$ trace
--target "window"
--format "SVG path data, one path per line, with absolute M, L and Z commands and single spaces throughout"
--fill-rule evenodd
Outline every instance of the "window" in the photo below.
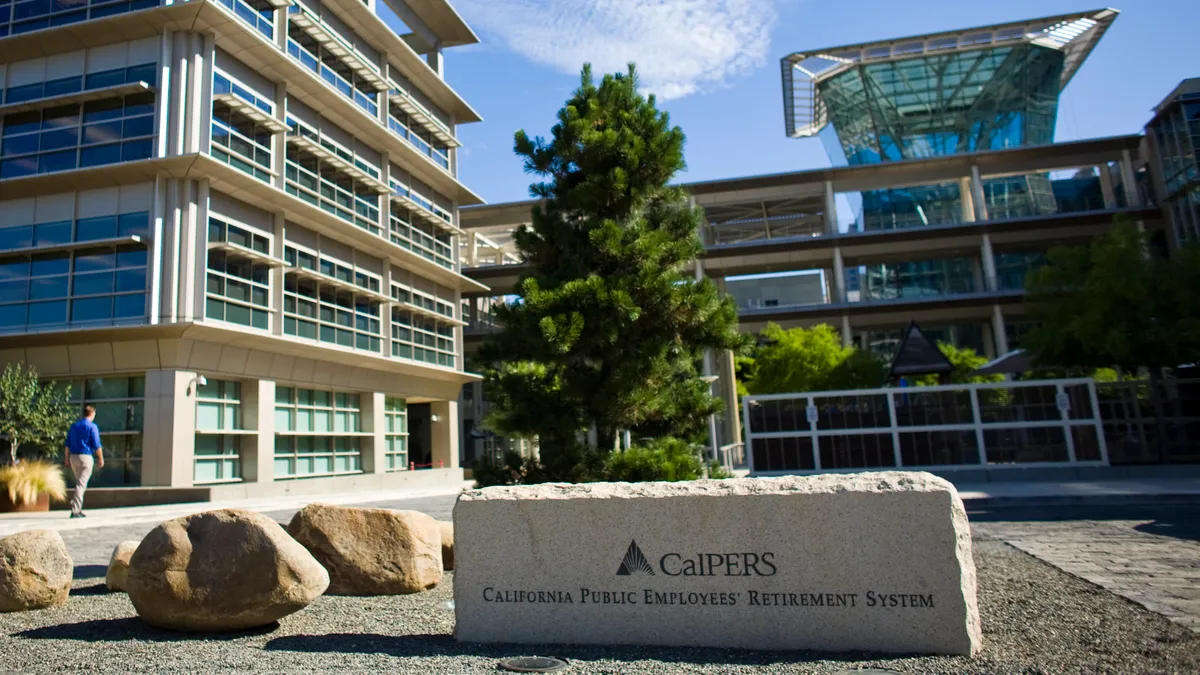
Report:
M 123 13 L 158 6 L 158 0 L 56 0 L 52 3 L 48 0 L 19 0 L 11 5 L 11 15 L 6 11 L 8 2 L 0 3 L 0 36 L 19 34 Z
M 296 271 L 285 274 L 284 301 L 284 333 L 301 337 L 377 353 L 382 349 L 381 301 L 368 295 L 356 293 L 340 284 L 331 283 L 336 280 L 379 294 L 380 279 L 376 276 L 337 262 L 331 259 L 288 246 L 285 250 L 285 258 L 291 266 L 313 271 L 331 279 L 328 285 L 311 277 L 301 277 Z
M 198 484 L 237 481 L 241 479 L 241 441 L 245 436 L 221 432 L 235 431 L 243 429 L 241 413 L 241 384 L 235 381 L 208 380 L 206 384 L 197 384 L 196 432 L 194 454 L 194 482 Z
M 430 224 L 419 221 L 411 210 L 404 207 L 401 202 L 391 202 L 389 217 L 390 227 L 390 238 L 392 242 L 448 269 L 454 269 L 454 258 L 452 253 L 451 234 L 443 231 Z
M 206 318 L 238 324 L 264 330 L 269 329 L 269 299 L 270 293 L 269 276 L 270 268 L 266 265 L 233 255 L 221 250 L 210 250 L 208 254 L 208 268 L 206 284 Z
M 277 479 L 323 476 L 361 472 L 361 419 L 360 394 L 285 387 L 277 387 L 276 392 L 275 417 L 276 428 L 274 472 Z
M 267 183 L 271 183 L 272 157 L 272 139 L 274 132 L 262 126 L 242 113 L 219 101 L 213 102 L 212 138 L 213 146 L 209 151 L 213 156 Z M 214 94 L 232 93 L 270 115 L 274 114 L 274 105 L 258 96 L 220 73 L 214 73 Z
M 439 141 L 416 120 L 394 104 L 389 104 L 388 115 L 388 128 L 405 140 L 421 154 L 429 158 L 444 170 L 450 171 L 449 148 L 445 144 Z
M 83 242 L 132 236 L 148 237 L 149 233 L 149 212 L 135 212 L 70 220 L 33 224 L 11 221 L 0 223 L 0 251 L 63 244 L 74 242 Z
M 286 151 L 285 175 L 287 192 L 337 217 L 352 223 L 376 235 L 380 235 L 379 216 L 379 194 L 374 188 L 354 179 L 329 162 L 325 162 L 305 149 L 289 144 Z M 291 117 L 286 120 L 294 134 L 315 140 L 328 150 L 375 178 L 379 176 L 378 168 Z
M 73 252 L 58 252 L 0 258 L 0 332 L 23 332 L 28 329 L 96 325 L 118 325 L 144 322 L 146 317 L 147 261 L 146 249 L 139 245 L 83 249 Z
M 264 0 L 218 0 L 245 22 L 269 39 L 274 40 L 274 7 Z
M 92 405 L 98 410 L 95 421 L 101 432 L 101 441 L 105 456 L 105 468 L 94 470 L 90 484 L 92 487 L 141 485 L 142 435 L 144 416 L 145 377 L 106 377 L 63 382 L 70 386 L 70 400 L 82 410 L 84 404 Z
M 387 471 L 399 471 L 408 470 L 409 466 L 408 453 L 408 436 L 406 400 L 388 396 L 385 400 L 385 465 Z
M 12 178 L 149 158 L 153 153 L 155 96 L 152 92 L 48 108 L 44 110 L 11 114 L 4 116 L 2 138 L 0 142 L 0 178 Z
M 293 23 L 289 23 L 287 50 L 290 56 L 322 79 L 331 87 L 374 117 L 378 117 L 378 94 L 374 85 L 368 80 L 359 75 L 330 50 L 320 45 L 315 39 Z M 340 38 L 335 44 L 335 49 L 348 57 L 370 65 L 370 61 L 358 54 L 352 43 Z M 305 11 L 301 6 L 293 4 L 289 8 L 289 13 L 308 13 L 312 21 L 320 23 L 320 19 Z M 329 28 L 325 27 L 328 32 L 333 33 Z
M 453 326 L 398 307 L 392 307 L 392 357 L 415 360 L 447 367 L 456 367 L 455 344 Z

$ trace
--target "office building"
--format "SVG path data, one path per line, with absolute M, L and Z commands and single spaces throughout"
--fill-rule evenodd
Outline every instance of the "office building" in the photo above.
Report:
M 96 406 L 108 463 L 93 478 L 88 503 L 117 503 L 135 494 L 196 499 L 458 483 L 458 398 L 464 382 L 460 293 L 485 291 L 458 266 L 459 206 L 482 203 L 458 178 L 457 126 L 481 119 L 444 79 L 443 50 L 478 39 L 445 0 L 101 0 L 0 2 L 0 351 L 4 362 L 28 361 L 46 378 L 71 383 L 74 400 Z
M 1158 207 L 1150 148 L 1141 134 L 1053 143 L 1059 95 L 1117 17 L 1116 10 L 1107 9 L 884 41 L 800 52 L 781 59 L 785 126 L 789 137 L 821 137 L 833 166 L 813 170 L 682 184 L 705 212 L 700 268 L 737 298 L 742 329 L 756 332 L 772 321 L 788 327 L 828 324 L 840 330 L 844 342 L 891 356 L 910 322 L 915 320 L 929 336 L 994 357 L 1017 347 L 1030 319 L 1024 291 L 1025 276 L 1051 246 L 1087 242 L 1120 220 L 1135 221 L 1153 234 L 1165 230 L 1163 211 Z M 511 244 L 511 231 L 529 220 L 530 201 L 463 209 L 463 253 L 468 275 L 495 290 L 467 294 L 468 346 L 494 327 L 488 308 L 511 290 L 523 267 Z M 722 395 L 731 401 L 728 358 L 713 363 Z M 768 296 L 761 281 L 743 283 L 745 275 L 778 274 Z M 825 290 L 814 298 L 798 285 L 810 283 L 820 271 Z M 1186 119 L 1189 104 L 1181 97 L 1171 119 Z M 725 444 L 737 441 L 734 419 L 722 434 Z M 784 297 L 804 298 L 789 305 L 772 301 Z

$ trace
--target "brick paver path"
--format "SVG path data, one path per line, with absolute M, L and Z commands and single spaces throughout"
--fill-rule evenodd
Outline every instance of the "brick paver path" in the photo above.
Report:
M 1194 539 L 1195 530 L 1191 527 L 1151 520 L 1071 520 L 1065 521 L 976 522 L 971 525 L 976 539 L 999 539 L 1066 572 L 1086 580 L 1134 602 L 1196 632 L 1200 632 L 1200 543 Z

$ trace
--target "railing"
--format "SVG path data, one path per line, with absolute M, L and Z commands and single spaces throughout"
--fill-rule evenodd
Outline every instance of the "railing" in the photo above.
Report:
M 389 113 L 388 118 L 388 128 L 407 142 L 422 154 L 428 157 L 446 171 L 450 171 L 449 155 L 432 146 Z
M 1095 384 L 1090 378 L 1041 381 L 748 396 L 742 401 L 749 467 L 755 476 L 874 469 L 960 469 L 1108 465 L 1108 453 Z
M 274 40 L 274 28 L 273 23 L 274 9 L 263 13 L 255 9 L 243 0 L 219 0 L 223 5 L 244 21 L 257 30 L 269 39 Z
M 1129 464 L 1191 462 L 1200 462 L 1200 378 L 1166 378 L 1155 382 L 1145 380 L 1097 383 L 1098 401 L 1112 464 Z
M 356 88 L 347 80 L 320 60 L 309 51 L 294 40 L 289 37 L 287 45 L 288 53 L 303 66 L 319 76 L 341 94 L 369 113 L 374 117 L 378 114 L 377 104 Z

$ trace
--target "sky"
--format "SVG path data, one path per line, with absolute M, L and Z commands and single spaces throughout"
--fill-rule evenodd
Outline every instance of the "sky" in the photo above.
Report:
M 515 130 L 548 137 L 557 112 L 578 83 L 579 68 L 589 60 L 598 73 L 622 70 L 628 61 L 637 62 L 644 90 L 657 95 L 659 104 L 685 132 L 687 169 L 676 181 L 699 181 L 818 168 L 830 165 L 819 138 L 791 139 L 785 135 L 779 59 L 794 52 L 1101 8 L 1082 0 L 907 0 L 600 0 L 450 0 L 481 39 L 481 44 L 445 50 L 445 78 L 482 115 L 484 122 L 458 126 L 460 180 L 491 204 L 529 198 L 528 185 L 533 181 L 512 149 Z M 1184 78 L 1200 76 L 1200 41 L 1196 40 L 1200 9 L 1198 0 L 1127 0 L 1118 18 L 1061 97 L 1055 138 L 1061 141 L 1141 132 L 1156 104 Z

